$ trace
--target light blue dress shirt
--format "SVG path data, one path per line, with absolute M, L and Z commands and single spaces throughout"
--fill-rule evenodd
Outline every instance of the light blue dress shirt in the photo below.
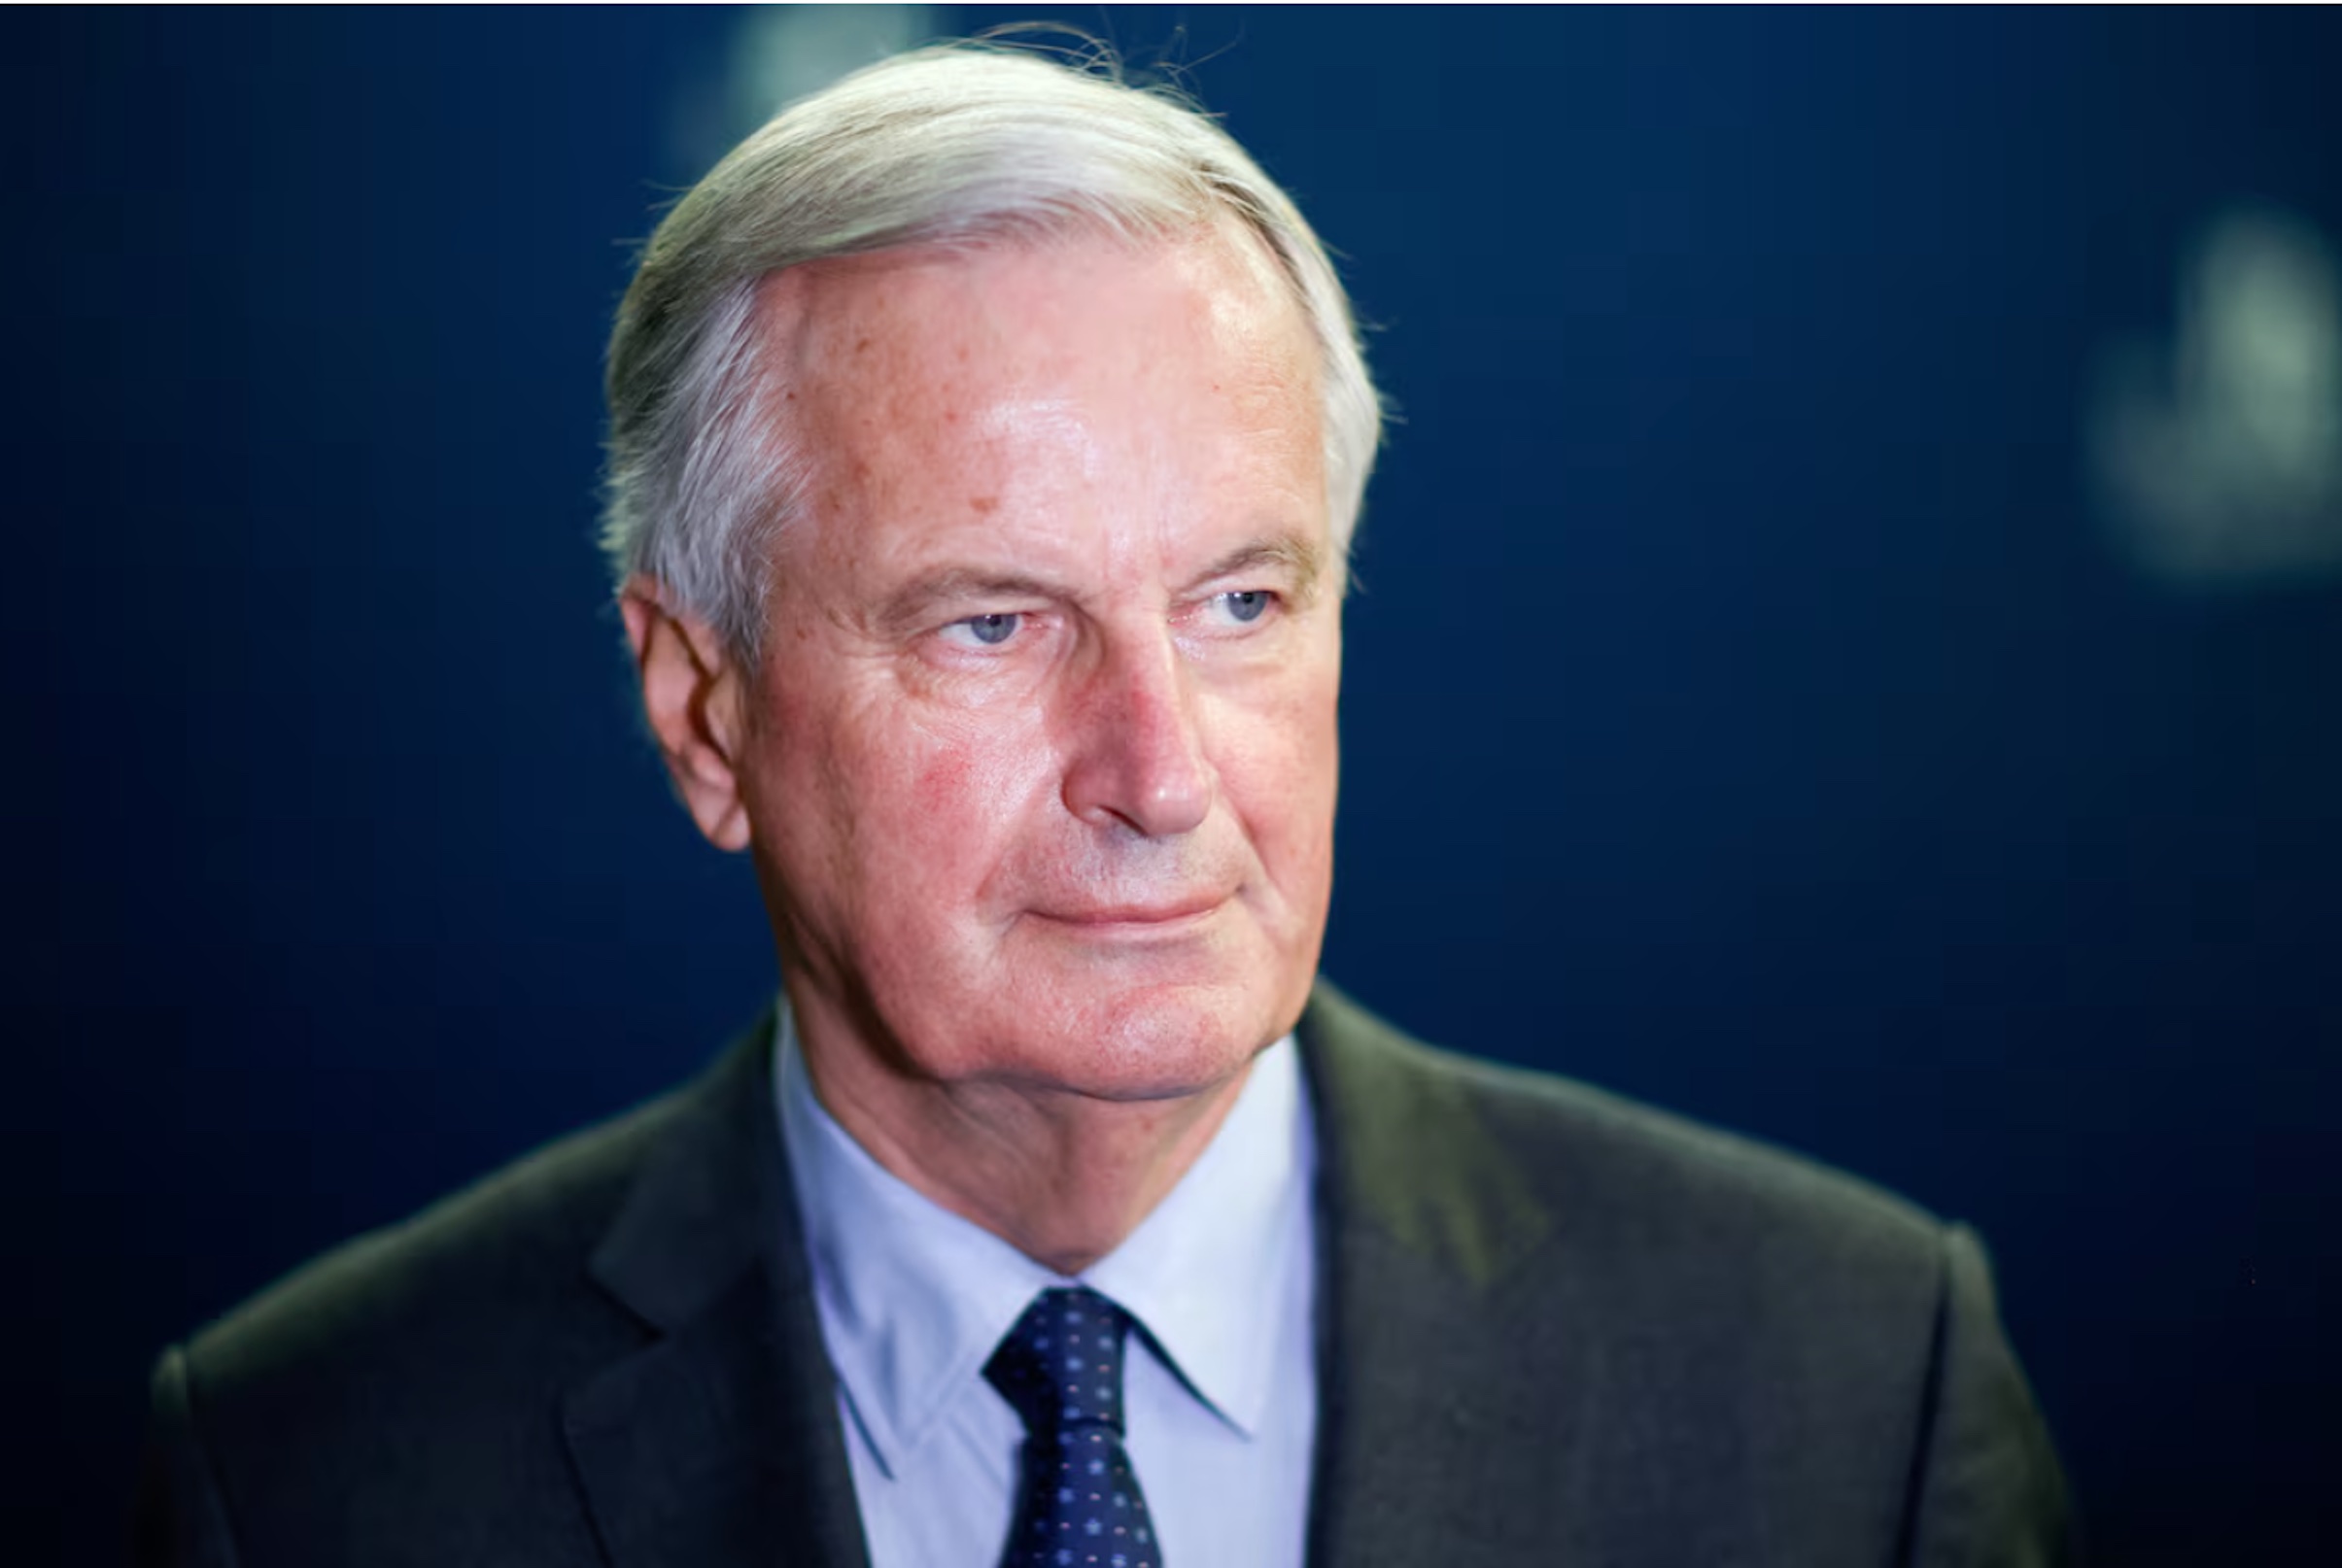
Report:
M 1071 1281 L 927 1199 L 883 1169 L 832 1118 L 814 1095 L 784 1000 L 776 1036 L 775 1093 L 873 1568 L 998 1568 L 1012 1521 L 1023 1424 L 982 1373 L 994 1348 L 1044 1287 L 1079 1282 L 1111 1297 L 1139 1322 L 1125 1361 L 1126 1443 L 1169 1568 L 1302 1568 L 1317 1412 L 1312 1121 L 1292 1037 L 1263 1051 L 1221 1131 L 1171 1193 L 1113 1253 Z

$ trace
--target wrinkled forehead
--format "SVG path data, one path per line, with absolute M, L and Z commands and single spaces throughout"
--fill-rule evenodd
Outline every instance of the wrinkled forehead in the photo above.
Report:
M 1221 555 L 1261 533 L 1321 552 L 1330 539 L 1319 360 L 1307 322 L 1259 250 L 1211 231 L 1186 242 L 1142 246 L 1105 237 L 1030 246 L 890 252 L 766 280 L 761 401 L 789 455 L 800 522 L 786 577 L 818 559 L 860 575 L 951 552 L 1117 561 L 1128 583 L 1193 565 L 1186 557 Z
M 1089 231 L 1013 241 L 910 247 L 801 265 L 770 275 L 757 286 L 756 327 L 763 377 L 780 391 L 790 423 L 823 420 L 873 404 L 896 414 L 905 396 L 1066 370 L 1074 358 L 1145 382 L 1185 367 L 1221 377 L 1238 396 L 1275 391 L 1318 398 L 1323 375 L 1308 321 L 1282 270 L 1255 234 L 1225 221 L 1184 235 L 1137 239 Z

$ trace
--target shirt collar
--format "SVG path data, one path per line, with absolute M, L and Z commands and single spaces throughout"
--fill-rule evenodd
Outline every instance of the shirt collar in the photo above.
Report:
M 850 1405 L 882 1469 L 894 1474 L 897 1456 L 924 1441 L 950 1403 L 978 1380 L 993 1349 L 1042 1289 L 1070 1282 L 981 1227 L 938 1206 L 878 1164 L 821 1106 L 812 1089 L 784 997 L 775 1029 L 775 1097 L 830 1355 Z M 1315 1265 L 1292 1244 L 1305 1231 L 1315 1148 L 1295 1046 L 1290 1035 L 1260 1054 L 1221 1130 L 1177 1185 L 1122 1244 L 1078 1279 L 1123 1306 L 1190 1390 L 1238 1430 L 1251 1436 L 1273 1391 L 1273 1339 L 1266 1331 L 1286 1270 Z

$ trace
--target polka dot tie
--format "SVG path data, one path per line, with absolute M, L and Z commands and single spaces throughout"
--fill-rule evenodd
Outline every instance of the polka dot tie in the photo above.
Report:
M 993 1353 L 984 1375 L 1021 1415 L 1027 1428 L 1019 1500 L 1002 1568 L 1160 1568 L 1159 1551 L 1144 1499 L 1123 1445 L 1122 1352 L 1130 1319 L 1116 1304 L 1085 1288 L 1053 1288 L 1042 1293 Z

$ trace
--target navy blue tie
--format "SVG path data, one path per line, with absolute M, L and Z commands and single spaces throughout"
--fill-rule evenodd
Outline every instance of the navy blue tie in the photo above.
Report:
M 1017 1507 L 1002 1568 L 1159 1568 L 1160 1555 L 1145 1501 L 1123 1445 L 1122 1354 L 1129 1316 L 1105 1297 L 1085 1288 L 1051 1288 L 1041 1293 L 990 1358 L 984 1375 L 1024 1419 L 1026 1431 Z

